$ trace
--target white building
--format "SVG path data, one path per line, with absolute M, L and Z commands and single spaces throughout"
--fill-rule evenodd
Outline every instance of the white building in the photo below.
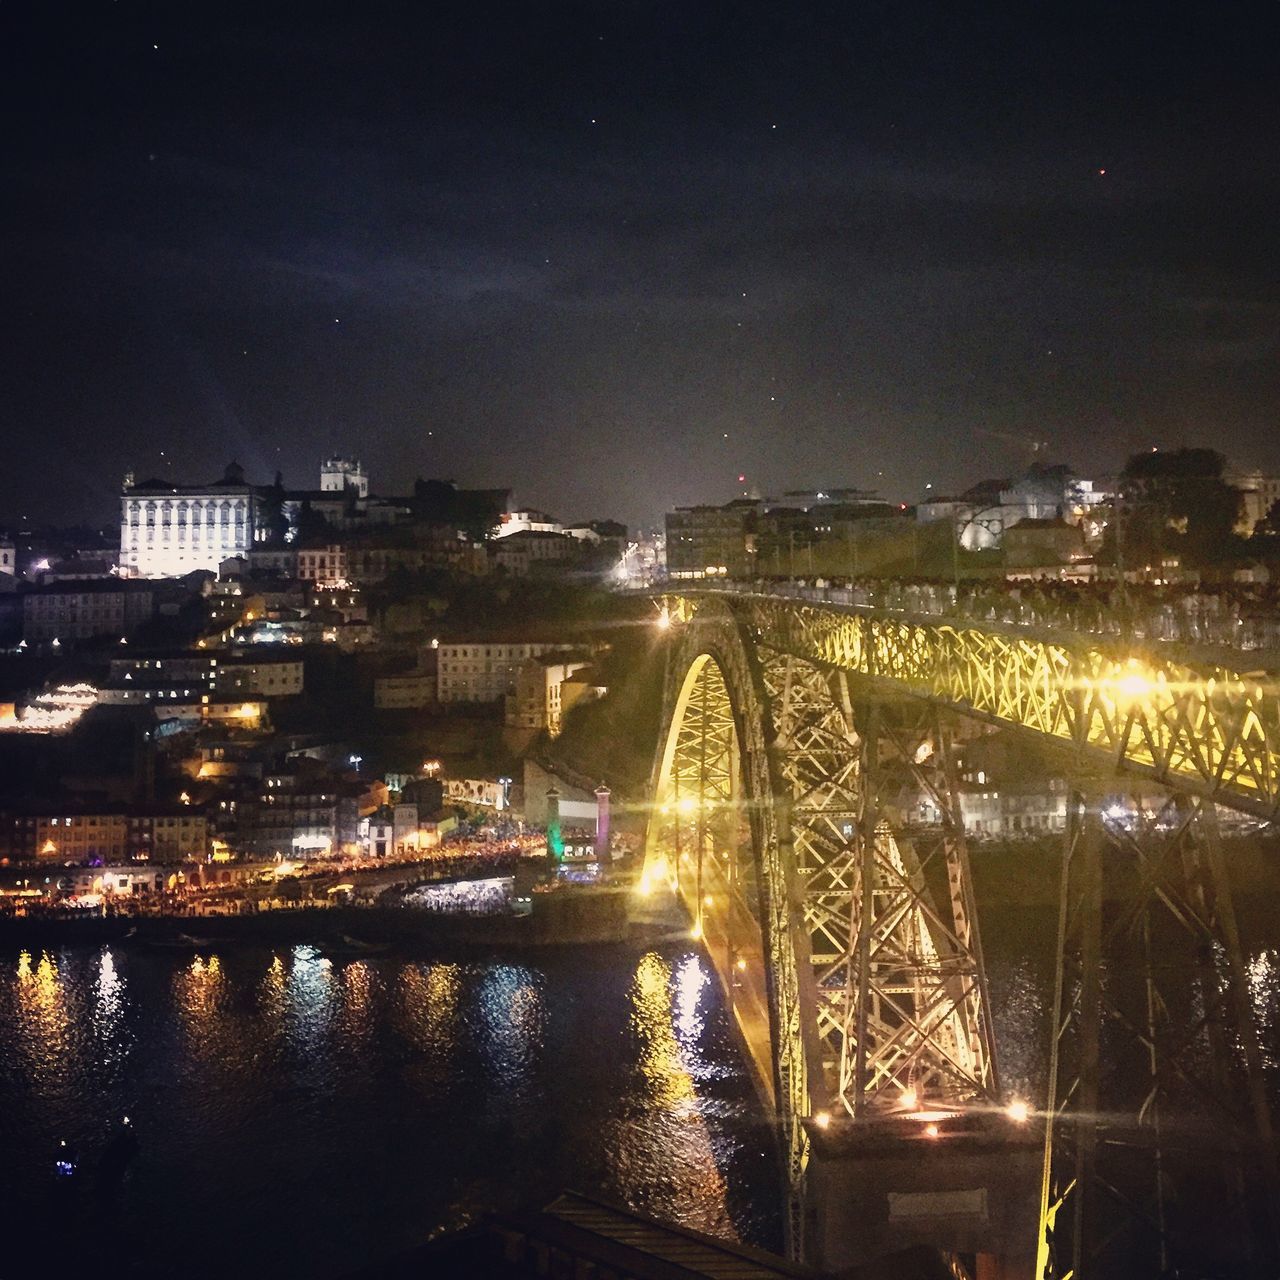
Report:
M 376 709 L 420 709 L 430 704 L 436 692 L 436 679 L 429 671 L 415 671 L 402 674 L 375 677 L 373 684 L 373 704 Z
M 469 642 L 457 644 L 441 644 L 438 649 L 437 698 L 440 703 L 463 702 L 491 702 L 504 697 L 515 689 L 517 675 L 523 662 L 540 654 L 569 647 L 542 643 L 514 643 L 505 641 L 492 643 Z
M 322 547 L 300 548 L 297 553 L 297 576 L 304 581 L 313 581 L 323 587 L 335 587 L 345 585 L 348 580 L 348 570 L 346 548 L 341 544 L 331 544 Z
M 1226 482 L 1241 492 L 1242 497 L 1240 517 L 1236 526 L 1236 531 L 1246 536 L 1251 535 L 1257 525 L 1268 513 L 1273 505 L 1280 500 L 1280 476 L 1267 475 L 1260 471 L 1234 471 L 1225 475 Z
M 367 498 L 369 493 L 369 480 L 359 460 L 334 456 L 323 462 L 321 470 L 321 491 L 342 493 L 352 489 L 358 498 Z
M 221 480 L 207 485 L 178 485 L 154 479 L 135 484 L 127 478 L 122 497 L 120 575 L 132 578 L 158 578 L 182 576 L 200 569 L 217 573 L 220 564 L 229 557 L 244 555 L 268 534 L 262 523 L 263 499 L 259 490 L 245 482 L 242 468 L 232 462 Z
M 504 513 L 501 517 L 500 522 L 493 535 L 497 539 L 524 532 L 553 533 L 563 533 L 563 525 L 552 516 L 532 508 Z

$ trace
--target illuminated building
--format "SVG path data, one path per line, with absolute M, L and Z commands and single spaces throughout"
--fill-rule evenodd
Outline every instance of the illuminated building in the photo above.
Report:
M 344 783 L 340 778 L 324 772 L 279 773 L 264 777 L 253 794 L 238 804 L 237 846 L 241 851 L 263 857 L 306 858 L 335 854 L 355 847 L 359 834 L 359 813 L 356 795 L 364 788 Z
M 218 701 L 226 701 L 232 695 L 253 695 L 269 697 L 293 696 L 304 692 L 304 662 L 300 657 L 273 653 L 268 657 L 259 650 L 251 653 L 178 651 L 112 657 L 108 685 L 99 692 L 99 702 L 124 705 L 198 699 L 205 694 L 219 694 Z
M 587 685 L 566 686 L 569 677 L 589 665 L 586 658 L 555 654 L 542 654 L 529 658 L 518 667 L 513 688 L 506 696 L 505 721 L 507 728 L 527 731 L 534 733 L 545 731 L 554 736 L 559 734 L 564 713 L 592 687 Z M 566 687 L 569 692 L 568 706 L 565 700 Z
M 0 850 L 18 862 L 42 862 L 56 865 L 138 860 L 166 863 L 205 859 L 209 855 L 211 834 L 207 817 L 200 809 L 184 806 L 155 806 L 90 809 L 61 805 L 30 806 L 0 816 Z
M 1229 473 L 1223 478 L 1241 493 L 1240 517 L 1235 527 L 1236 532 L 1246 536 L 1251 535 L 1257 525 L 1268 513 L 1273 505 L 1280 500 L 1280 476 L 1266 474 L 1260 471 L 1237 471 Z
M 139 578 L 178 577 L 197 570 L 217 571 L 221 562 L 233 556 L 245 555 L 255 544 L 267 540 L 270 531 L 265 522 L 267 504 L 264 490 L 246 483 L 242 469 L 233 461 L 218 482 L 201 485 L 179 485 L 156 478 L 137 483 L 127 478 L 122 497 L 120 563 L 121 576 Z
M 367 498 L 369 493 L 369 480 L 359 460 L 334 456 L 323 462 L 321 470 L 321 490 L 325 492 L 351 492 L 361 498 Z
M 493 534 L 495 540 L 501 539 L 523 532 L 533 532 L 558 534 L 564 531 L 562 524 L 551 515 L 532 509 L 504 512 Z
M 563 533 L 550 531 L 526 530 L 504 536 L 491 544 L 494 565 L 511 576 L 525 577 L 538 568 L 559 565 L 578 560 L 582 556 L 583 546 L 579 539 Z

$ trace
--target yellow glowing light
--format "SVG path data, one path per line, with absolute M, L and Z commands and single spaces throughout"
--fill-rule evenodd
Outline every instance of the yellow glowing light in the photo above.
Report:
M 238 717 L 245 720 L 256 719 L 258 715 L 257 707 L 250 703 L 245 703 L 240 706 L 236 713 Z
M 711 894 L 706 894 L 703 901 L 705 906 L 710 907 L 713 905 L 714 900 Z
M 932 1139 L 938 1138 L 940 1133 L 938 1125 L 934 1123 L 930 1123 L 925 1126 L 924 1131 L 925 1136 Z
M 647 897 L 651 895 L 653 887 L 647 872 L 643 873 L 637 885 L 637 891 L 640 896 Z
M 824 1130 L 828 1128 L 831 1122 L 831 1114 L 825 1110 L 816 1112 L 813 1116 L 813 1121 L 816 1126 Z
M 903 1091 L 900 1099 L 902 1106 L 909 1110 L 916 1110 L 919 1106 L 919 1098 L 916 1090 L 911 1087 Z
M 747 967 L 747 961 L 743 958 L 738 958 L 736 962 L 736 968 L 740 971 L 744 971 Z
M 1021 1124 L 1027 1121 L 1030 1113 L 1028 1105 L 1024 1100 L 1013 1100 L 1006 1108 L 1006 1115 L 1015 1123 Z
M 685 796 L 680 799 L 677 806 L 679 812 L 686 814 L 692 813 L 697 806 L 696 800 L 690 796 Z
M 694 924 L 691 930 L 691 937 L 696 940 L 702 938 L 703 934 L 703 930 L 701 920 L 697 920 Z
M 671 618 L 668 610 L 664 608 L 660 611 L 655 620 L 655 625 L 660 629 L 665 630 L 669 628 L 671 624 Z
M 1122 677 L 1115 686 L 1118 693 L 1129 699 L 1135 700 L 1145 697 L 1152 691 L 1153 685 L 1146 677 L 1136 672 L 1131 672 Z

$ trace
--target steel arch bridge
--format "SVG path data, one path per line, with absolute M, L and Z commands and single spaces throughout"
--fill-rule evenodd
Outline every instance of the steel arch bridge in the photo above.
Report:
M 1044 1105 L 1038 1214 L 1028 1225 L 994 1212 L 997 1252 L 1041 1276 L 1122 1275 L 1141 1244 L 1169 1257 L 1171 1173 L 1112 1173 L 1096 1117 L 1109 1098 L 1100 1035 L 1125 1026 L 1149 1061 L 1143 1096 L 1126 1103 L 1141 1128 L 1172 1104 L 1186 1025 L 1152 1012 L 1145 1026 L 1101 978 L 1143 924 L 1150 959 L 1153 904 L 1189 936 L 1200 958 L 1196 1031 L 1216 1040 L 1218 1120 L 1262 1138 L 1250 1151 L 1263 1201 L 1242 1191 L 1236 1215 L 1274 1212 L 1274 1154 L 1238 934 L 1213 818 L 1217 803 L 1270 819 L 1280 806 L 1280 697 L 1270 679 L 1069 638 L 945 619 L 879 614 L 749 593 L 689 591 L 660 599 L 658 621 L 671 629 L 667 681 L 641 893 L 672 885 L 719 974 L 761 1088 L 778 1109 L 787 1159 L 789 1248 L 825 1266 L 835 1263 L 833 1200 L 847 1199 L 848 1183 L 814 1168 L 872 1135 L 917 1138 L 968 1123 L 983 1152 L 1025 1150 L 1032 1125 L 1003 1097 L 947 722 L 956 713 L 1034 733 L 1071 751 L 1075 775 L 1063 861 L 1049 1095 Z M 1098 800 L 1101 776 L 1114 794 L 1116 771 L 1168 787 L 1165 806 L 1138 834 L 1109 826 Z M 1105 922 L 1104 879 L 1123 858 L 1140 904 L 1117 925 Z M 908 824 L 894 800 L 905 785 L 929 796 L 942 820 L 929 828 Z M 953 1237 L 958 1252 L 992 1252 L 989 1224 Z M 1121 1239 L 1113 1199 L 1148 1224 Z

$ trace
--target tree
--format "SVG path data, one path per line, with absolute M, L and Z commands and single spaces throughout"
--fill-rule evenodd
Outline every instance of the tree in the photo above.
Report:
M 1280 500 L 1276 500 L 1271 506 L 1266 513 L 1258 522 L 1253 532 L 1254 536 L 1270 539 L 1280 538 Z
M 1183 448 L 1132 455 L 1122 471 L 1119 484 L 1118 536 L 1107 538 L 1114 552 L 1121 539 L 1124 561 L 1131 567 L 1158 562 L 1167 556 L 1176 556 L 1186 567 L 1205 568 L 1228 561 L 1237 550 L 1235 527 L 1241 514 L 1242 494 L 1225 481 L 1226 458 L 1213 449 Z

